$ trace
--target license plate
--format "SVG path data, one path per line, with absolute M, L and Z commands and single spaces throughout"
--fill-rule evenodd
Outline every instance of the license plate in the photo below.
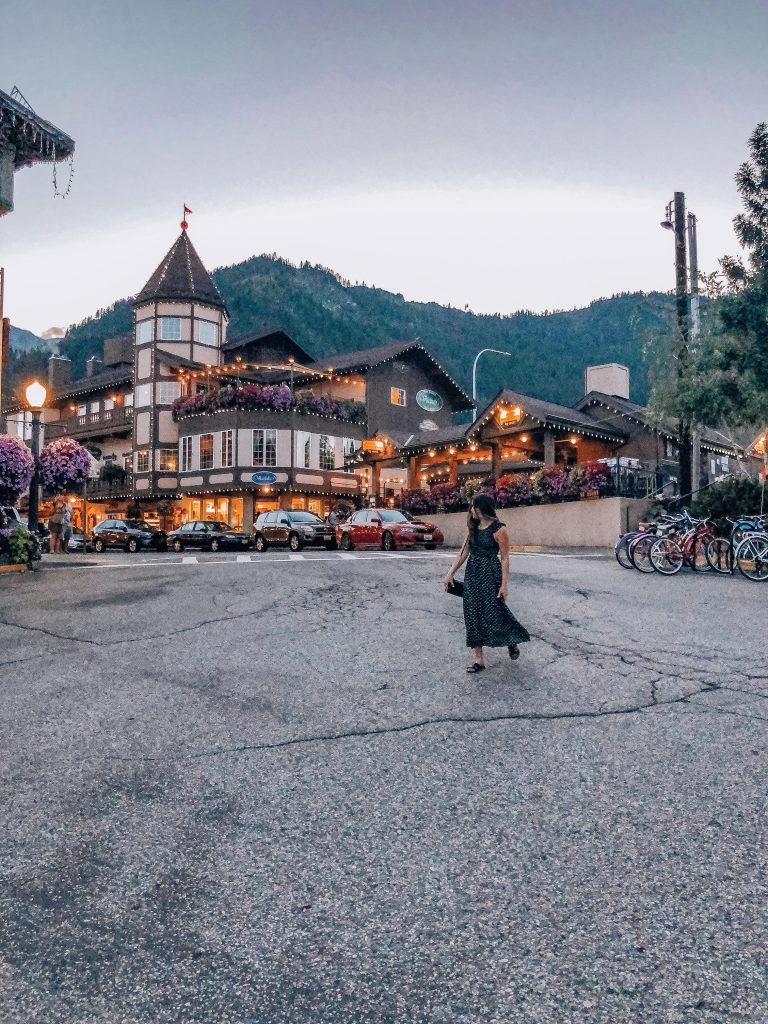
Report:
M 424 535 L 424 540 L 427 542 L 431 542 L 433 539 L 433 535 L 429 534 L 425 534 L 427 535 Z

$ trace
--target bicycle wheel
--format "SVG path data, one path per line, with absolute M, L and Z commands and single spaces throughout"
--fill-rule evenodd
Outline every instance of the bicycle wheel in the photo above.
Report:
M 751 581 L 764 581 L 768 579 L 768 537 L 764 535 L 753 535 L 745 538 L 738 546 L 735 553 L 735 560 L 741 574 Z
M 639 571 L 645 573 L 653 573 L 653 567 L 649 560 L 650 550 L 652 545 L 655 540 L 655 536 L 650 534 L 642 534 L 631 541 L 628 547 L 628 555 L 634 567 Z
M 712 567 L 709 562 L 706 555 L 707 546 L 710 539 L 708 535 L 703 535 L 694 537 L 691 549 L 691 564 L 694 571 L 699 572 L 708 572 L 712 571 Z
M 631 541 L 637 536 L 636 533 L 628 533 L 621 537 L 617 542 L 614 549 L 616 560 L 623 568 L 630 569 L 634 567 L 628 553 L 628 547 Z
M 649 556 L 649 560 L 654 570 L 665 576 L 675 575 L 682 568 L 684 557 L 681 547 L 671 538 L 662 537 L 656 539 L 652 544 Z
M 706 546 L 705 551 L 706 557 L 709 564 L 714 571 L 724 574 L 730 574 L 733 570 L 733 549 L 729 540 L 721 537 L 710 540 Z

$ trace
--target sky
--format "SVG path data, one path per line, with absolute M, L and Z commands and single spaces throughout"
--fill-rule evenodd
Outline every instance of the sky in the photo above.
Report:
M 719 255 L 738 252 L 731 225 L 740 205 L 733 178 L 756 123 L 768 119 L 768 6 L 761 0 L 632 0 L 473 0 L 274 0 L 54 0 L 29 0 L 4 9 L 0 53 L 0 90 L 18 86 L 36 111 L 75 138 L 74 178 L 68 199 L 54 198 L 49 165 L 39 165 L 16 173 L 14 213 L 0 220 L 0 264 L 6 267 L 6 313 L 16 325 L 40 333 L 53 326 L 63 327 L 139 290 L 177 236 L 183 203 L 191 207 L 190 237 L 210 270 L 266 251 L 331 267 L 345 278 L 483 313 L 571 308 L 619 291 L 670 289 L 674 283 L 672 235 L 658 226 L 673 191 L 682 190 L 698 218 L 700 266 L 713 271 Z

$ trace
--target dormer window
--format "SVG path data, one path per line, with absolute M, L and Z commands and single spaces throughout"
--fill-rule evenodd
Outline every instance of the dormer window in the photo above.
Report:
M 168 341 L 177 341 L 181 340 L 181 319 L 178 317 L 170 317 L 164 316 L 158 318 L 158 339 Z
M 205 320 L 198 320 L 197 325 L 198 341 L 202 344 L 214 346 L 218 345 L 219 336 L 218 332 L 219 328 L 217 323 Z

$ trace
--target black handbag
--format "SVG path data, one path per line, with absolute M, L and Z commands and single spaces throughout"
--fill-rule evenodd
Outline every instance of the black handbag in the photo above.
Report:
M 446 592 L 451 595 L 463 598 L 464 592 L 464 585 L 462 581 L 457 581 L 454 578 L 446 589 Z

